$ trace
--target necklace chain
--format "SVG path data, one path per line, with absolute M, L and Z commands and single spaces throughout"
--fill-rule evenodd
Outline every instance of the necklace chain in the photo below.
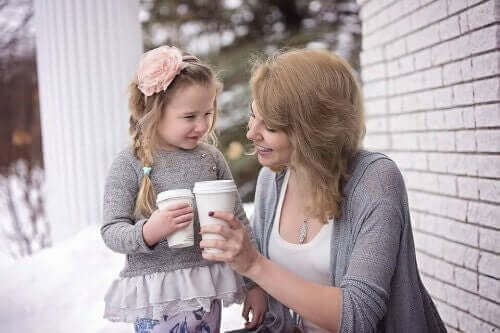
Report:
M 299 233 L 298 240 L 299 244 L 304 244 L 305 240 L 306 242 L 308 231 L 308 227 L 309 219 L 307 218 L 305 218 L 299 228 Z

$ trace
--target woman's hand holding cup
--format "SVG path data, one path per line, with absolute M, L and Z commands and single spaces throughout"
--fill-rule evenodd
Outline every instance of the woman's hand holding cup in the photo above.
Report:
M 220 252 L 212 252 L 202 251 L 203 258 L 207 260 L 220 261 L 228 263 L 233 270 L 243 275 L 249 275 L 253 267 L 258 261 L 260 254 L 251 242 L 246 230 L 239 220 L 232 213 L 218 211 L 209 212 L 209 216 L 225 221 L 228 225 L 206 225 L 202 226 L 200 231 L 202 234 L 207 233 L 218 234 L 225 238 L 225 240 L 215 239 L 203 239 L 200 244 L 200 248 L 215 248 L 220 250 Z

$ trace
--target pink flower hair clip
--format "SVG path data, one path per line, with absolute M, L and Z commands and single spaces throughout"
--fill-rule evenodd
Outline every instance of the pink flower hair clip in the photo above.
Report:
M 137 74 L 139 90 L 147 97 L 152 95 L 161 91 L 165 91 L 174 79 L 187 65 L 183 60 L 182 52 L 178 48 L 169 46 L 161 46 L 143 54 L 139 63 L 139 66 Z

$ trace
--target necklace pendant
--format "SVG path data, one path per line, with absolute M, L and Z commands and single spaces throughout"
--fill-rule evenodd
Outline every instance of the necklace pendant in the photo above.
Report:
M 307 238 L 308 228 L 308 220 L 306 219 L 300 227 L 299 230 L 299 235 L 298 240 L 299 244 L 303 244 Z

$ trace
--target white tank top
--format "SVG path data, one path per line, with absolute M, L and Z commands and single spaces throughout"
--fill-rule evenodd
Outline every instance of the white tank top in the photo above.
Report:
M 289 171 L 287 171 L 284 180 L 281 191 L 269 242 L 269 256 L 271 260 L 306 280 L 320 284 L 326 285 L 330 285 L 330 255 L 333 220 L 329 220 L 320 230 L 311 241 L 304 244 L 299 244 L 289 243 L 280 236 L 279 231 L 279 224 L 284 196 L 286 191 L 289 175 Z M 322 333 L 327 331 L 304 319 L 303 324 L 306 333 Z

